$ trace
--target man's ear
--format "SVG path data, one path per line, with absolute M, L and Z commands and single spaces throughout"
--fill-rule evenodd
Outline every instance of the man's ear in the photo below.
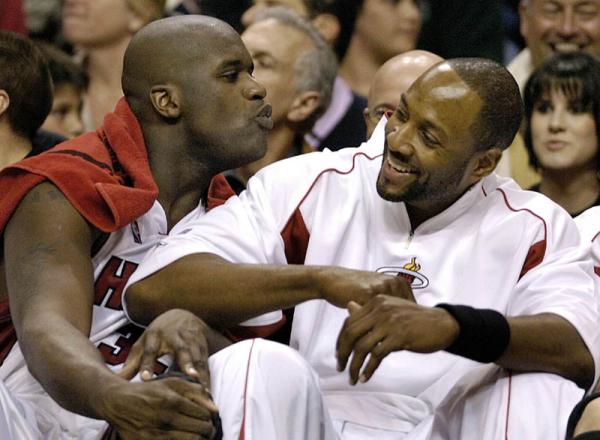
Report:
M 340 33 L 340 23 L 338 19 L 335 15 L 327 13 L 323 13 L 316 16 L 312 21 L 312 23 L 319 32 L 325 41 L 331 46 L 335 43 Z
M 477 181 L 485 177 L 490 174 L 495 170 L 497 165 L 500 160 L 502 155 L 502 149 L 495 147 L 486 150 L 480 153 L 475 165 L 475 167 L 471 175 L 474 181 Z
M 181 97 L 179 89 L 177 87 L 170 85 L 156 85 L 151 88 L 150 97 L 154 109 L 162 116 L 169 119 L 175 119 L 180 117 L 181 113 Z
M 305 92 L 301 92 L 294 100 L 290 109 L 287 114 L 287 119 L 292 122 L 301 122 L 309 118 L 318 108 L 321 102 L 320 93 L 315 91 L 307 91 Z
M 1 89 L 0 90 L 0 117 L 2 117 L 3 116 L 10 105 L 10 98 L 8 94 L 5 90 Z

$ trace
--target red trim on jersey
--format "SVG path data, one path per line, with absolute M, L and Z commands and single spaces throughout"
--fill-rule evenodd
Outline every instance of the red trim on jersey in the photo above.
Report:
M 222 333 L 233 342 L 237 342 L 248 339 L 261 338 L 266 338 L 277 332 L 279 330 L 285 325 L 287 319 L 285 315 L 277 322 L 272 324 L 257 326 L 237 326 L 226 330 Z
M 235 195 L 235 193 L 227 181 L 223 174 L 218 174 L 212 178 L 209 187 L 208 191 L 206 205 L 207 203 L 207 211 L 213 208 L 221 205 L 226 202 L 229 197 Z
M 512 380 L 512 372 L 508 370 L 508 394 L 506 411 L 505 424 L 505 440 L 508 440 L 509 417 L 510 411 L 511 398 Z
M 245 428 L 246 414 L 247 394 L 247 390 L 251 359 L 252 357 L 252 353 L 255 341 L 253 340 L 248 356 L 247 367 L 244 387 L 243 402 L 243 417 L 240 431 L 239 435 L 238 440 L 245 440 Z
M 593 241 L 591 242 L 595 241 L 598 236 L 600 236 L 600 231 L 598 232 L 594 235 L 594 236 L 591 241 Z
M 351 168 L 347 171 L 342 171 L 335 168 L 329 168 L 321 171 L 316 177 L 290 216 L 286 224 L 281 233 L 285 246 L 286 257 L 289 264 L 303 264 L 309 239 L 309 234 L 300 211 L 300 207 L 315 186 L 317 182 L 325 173 L 334 172 L 343 175 L 350 174 L 355 168 L 357 156 L 363 156 L 370 160 L 374 160 L 383 156 L 383 153 L 372 157 L 362 152 L 358 152 L 353 156 Z
M 535 267 L 540 264 L 543 260 L 545 252 L 546 244 L 545 240 L 542 240 L 535 243 L 530 247 L 520 274 L 519 279 L 523 277 L 529 270 Z
M 308 243 L 310 238 L 310 234 L 306 226 L 299 208 L 296 208 L 293 215 L 289 219 L 281 234 L 284 241 L 285 253 L 288 264 L 304 264 Z
M 598 276 L 600 276 L 600 267 L 596 266 L 594 266 L 594 273 Z
M 513 208 L 509 202 L 506 194 L 504 190 L 499 188 L 497 189 L 502 195 L 505 203 L 510 210 L 514 212 L 525 211 L 542 221 L 544 228 L 544 238 L 531 246 L 525 261 L 519 278 L 525 275 L 528 271 L 541 263 L 545 255 L 547 239 L 547 226 L 545 220 L 539 215 L 527 208 Z

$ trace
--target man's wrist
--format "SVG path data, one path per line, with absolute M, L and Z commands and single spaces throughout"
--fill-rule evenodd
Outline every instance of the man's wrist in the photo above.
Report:
M 478 309 L 468 306 L 441 303 L 435 306 L 447 311 L 457 322 L 460 330 L 453 343 L 444 350 L 482 363 L 496 362 L 506 350 L 510 341 L 510 327 L 506 318 L 497 311 L 489 309 Z

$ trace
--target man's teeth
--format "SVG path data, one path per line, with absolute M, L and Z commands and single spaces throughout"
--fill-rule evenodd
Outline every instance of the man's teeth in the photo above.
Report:
M 580 50 L 580 48 L 578 44 L 570 43 L 556 43 L 555 45 L 555 49 L 560 52 L 571 52 Z
M 403 173 L 415 173 L 415 170 L 411 168 L 406 167 L 398 164 L 395 164 L 388 160 L 388 163 L 392 169 L 398 172 Z

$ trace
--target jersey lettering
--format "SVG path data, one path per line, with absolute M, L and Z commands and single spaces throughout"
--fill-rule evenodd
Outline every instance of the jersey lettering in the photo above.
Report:
M 144 329 L 133 324 L 127 324 L 116 331 L 120 335 L 113 346 L 103 343 L 98 344 L 98 349 L 102 355 L 106 363 L 112 366 L 119 365 L 125 362 L 131 348 L 144 331 Z M 154 365 L 154 374 L 160 374 L 167 370 L 167 366 L 158 361 L 156 361 Z
M 127 281 L 136 269 L 138 265 L 134 263 L 112 256 L 102 270 L 95 284 L 95 298 L 94 305 L 101 306 L 115 310 L 122 310 L 122 305 L 121 301 L 122 293 Z

